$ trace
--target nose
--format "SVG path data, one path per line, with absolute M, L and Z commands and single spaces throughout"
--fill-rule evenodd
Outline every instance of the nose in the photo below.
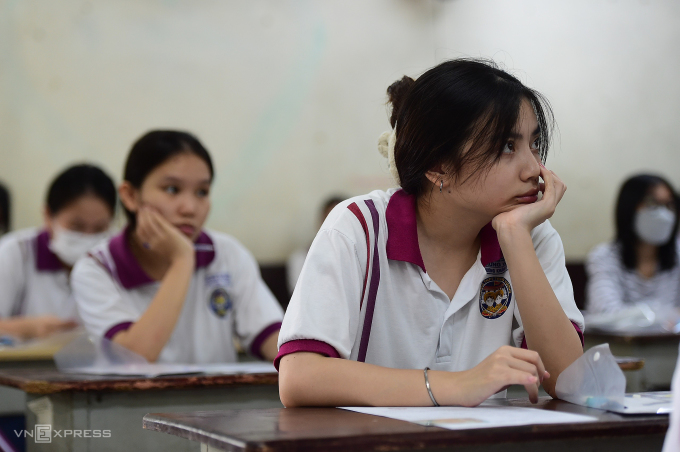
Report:
M 183 216 L 192 216 L 196 213 L 198 201 L 194 195 L 189 193 L 185 193 L 180 199 L 178 207 L 179 214 Z
M 529 181 L 533 179 L 539 180 L 540 172 L 540 167 L 539 162 L 540 157 L 538 153 L 534 152 L 527 146 L 521 152 L 522 157 L 521 162 L 522 168 L 521 166 L 520 176 L 523 181 Z

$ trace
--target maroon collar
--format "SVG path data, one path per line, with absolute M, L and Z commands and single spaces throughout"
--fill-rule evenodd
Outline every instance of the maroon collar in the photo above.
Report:
M 118 279 L 124 288 L 129 289 L 139 286 L 155 282 L 141 267 L 130 249 L 129 244 L 126 238 L 129 228 L 128 226 L 120 233 L 111 239 L 109 243 L 109 250 L 115 265 Z M 212 251 L 200 250 L 196 250 L 196 269 L 207 267 L 215 258 L 214 247 Z M 213 241 L 203 230 L 195 243 L 198 244 L 214 246 Z
M 386 218 L 388 233 L 386 251 L 388 259 L 403 261 L 418 265 L 424 272 L 426 270 L 419 247 L 417 232 L 416 211 L 416 201 L 414 196 L 406 194 L 403 190 L 397 190 L 390 199 L 386 211 Z M 495 231 L 489 222 L 480 232 L 481 246 L 481 263 L 485 266 L 502 258 L 502 253 Z
M 36 267 L 38 271 L 55 271 L 64 270 L 65 266 L 53 252 L 49 248 L 49 244 L 50 238 L 48 230 L 42 230 L 35 238 L 36 262 Z

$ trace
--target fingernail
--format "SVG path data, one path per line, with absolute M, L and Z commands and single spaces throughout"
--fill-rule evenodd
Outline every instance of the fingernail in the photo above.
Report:
M 545 169 L 545 165 L 544 167 L 543 163 L 539 162 L 539 165 L 543 168 Z
M 546 379 L 550 378 L 550 375 L 548 371 L 545 371 L 544 374 L 544 378 Z

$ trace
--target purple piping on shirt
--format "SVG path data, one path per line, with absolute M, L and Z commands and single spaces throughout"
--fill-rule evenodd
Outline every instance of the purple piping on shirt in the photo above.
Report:
M 264 328 L 254 339 L 251 344 L 250 351 L 252 355 L 264 360 L 264 356 L 262 355 L 260 350 L 263 343 L 270 335 L 276 331 L 280 330 L 282 323 L 280 322 L 276 322 Z
M 360 310 L 362 307 L 365 294 L 366 286 L 368 279 L 368 275 L 369 267 L 368 262 L 370 262 L 370 241 L 368 227 L 362 212 L 356 203 L 351 203 L 347 208 L 356 216 L 360 223 L 364 232 L 366 240 L 367 256 L 367 262 L 363 284 L 360 302 Z
M 378 251 L 379 227 L 379 219 L 377 211 L 372 200 L 366 200 L 365 202 L 371 213 L 374 230 L 374 245 L 373 260 L 371 274 L 371 280 L 368 295 L 367 304 L 358 356 L 357 360 L 364 363 L 365 361 L 372 323 L 375 305 L 380 278 L 380 263 Z
M 55 271 L 64 270 L 65 267 L 55 254 L 49 249 L 49 244 L 50 238 L 48 230 L 44 230 L 35 237 L 36 259 L 36 268 L 40 271 Z
M 584 335 L 578 324 L 572 321 L 573 322 L 571 322 L 575 329 L 578 335 L 582 345 L 583 348 L 584 344 Z M 527 345 L 526 339 L 524 336 L 521 346 L 521 348 L 526 349 L 528 348 Z
M 300 339 L 287 342 L 282 344 L 274 361 L 274 365 L 278 372 L 281 358 L 289 354 L 300 352 L 307 352 L 316 353 L 333 358 L 340 358 L 340 356 L 336 349 L 327 343 L 322 341 L 311 339 Z
M 126 322 L 122 322 L 117 324 L 113 326 L 105 333 L 104 337 L 110 340 L 112 340 L 114 336 L 120 332 L 128 330 L 131 326 L 132 326 L 133 322 L 128 321 Z

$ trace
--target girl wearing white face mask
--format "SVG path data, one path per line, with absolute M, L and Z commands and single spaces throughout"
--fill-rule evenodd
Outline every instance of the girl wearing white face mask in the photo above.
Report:
M 645 303 L 666 318 L 675 317 L 676 309 L 680 307 L 680 261 L 678 257 L 677 233 L 678 223 L 678 199 L 671 185 L 663 178 L 651 175 L 637 175 L 627 180 L 621 188 L 616 206 L 616 241 L 597 246 L 589 255 L 586 262 L 588 276 L 587 299 L 587 310 L 594 313 L 612 313 L 639 303 Z
M 45 227 L 41 229 L 34 228 L 17 231 L 4 236 L 0 242 L 0 335 L 7 335 L 22 339 L 40 337 L 76 327 L 76 309 L 68 279 L 71 269 L 77 260 L 96 244 L 109 237 L 109 230 L 114 216 L 116 201 L 116 188 L 111 178 L 100 169 L 90 165 L 83 164 L 71 167 L 59 174 L 49 187 L 44 214 Z

